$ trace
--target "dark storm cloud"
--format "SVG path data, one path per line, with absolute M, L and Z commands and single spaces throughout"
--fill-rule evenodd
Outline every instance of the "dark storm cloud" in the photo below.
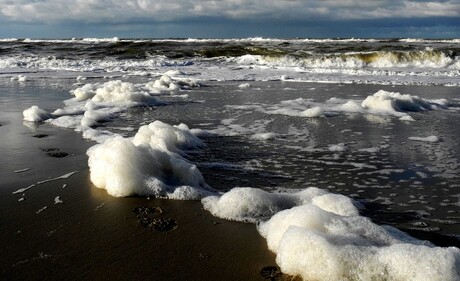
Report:
M 12 28 L 0 30 L 0 37 L 11 36 L 16 37 L 25 34 L 29 36 L 42 37 L 57 36 L 61 37 L 78 36 L 97 36 L 113 34 L 143 37 L 164 37 L 167 33 L 171 37 L 240 37 L 244 36 L 291 37 L 329 37 L 333 36 L 348 37 L 356 36 L 367 37 L 377 37 L 410 36 L 410 33 L 419 34 L 430 30 L 430 37 L 458 36 L 458 24 L 460 17 L 460 0 L 440 1 L 414 0 L 376 0 L 372 1 L 352 0 L 308 0 L 304 1 L 282 0 L 257 0 L 253 1 L 233 0 L 186 0 L 55 0 L 0 0 L 0 22 Z M 15 36 L 15 30 L 20 34 Z M 391 25 L 385 23 L 399 23 Z M 52 31 L 52 35 L 45 34 Z

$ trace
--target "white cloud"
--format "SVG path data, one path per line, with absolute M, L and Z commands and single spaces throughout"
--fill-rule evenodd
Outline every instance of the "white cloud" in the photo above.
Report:
M 116 22 L 121 23 L 141 19 L 148 19 L 154 21 L 172 21 L 191 18 L 199 18 L 204 16 L 233 19 L 251 19 L 255 18 L 272 19 L 312 19 L 317 18 L 332 19 L 367 19 L 401 17 L 399 18 L 441 16 L 456 17 L 460 16 L 460 0 L 440 1 L 412 0 L 377 0 L 373 1 L 351 0 L 299 0 L 256 0 L 252 1 L 240 0 L 178 0 L 174 1 L 168 0 L 0 0 L 0 16 L 5 20 L 21 22 L 60 22 L 70 20 L 93 23 L 104 22 Z

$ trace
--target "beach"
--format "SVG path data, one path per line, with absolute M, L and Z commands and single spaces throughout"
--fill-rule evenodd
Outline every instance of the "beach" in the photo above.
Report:
M 375 76 L 380 66 L 345 81 L 355 65 L 338 75 L 311 69 L 305 72 L 276 63 L 268 67 L 266 61 L 248 64 L 248 56 L 236 57 L 192 60 L 152 66 L 156 71 L 146 70 L 143 60 L 124 62 L 129 69 L 108 72 L 86 68 L 77 73 L 67 70 L 70 64 L 67 60 L 63 72 L 9 68 L 1 76 L 0 149 L 1 157 L 0 216 L 1 250 L 0 271 L 7 280 L 119 280 L 129 278 L 135 280 L 289 280 L 290 275 L 330 277 L 339 269 L 330 265 L 349 256 L 360 257 L 365 263 L 388 268 L 390 281 L 399 267 L 385 260 L 401 258 L 410 261 L 397 276 L 411 276 L 412 262 L 418 260 L 408 252 L 418 253 L 422 263 L 430 261 L 423 257 L 439 257 L 437 265 L 447 279 L 455 280 L 459 270 L 455 266 L 444 272 L 444 265 L 459 263 L 459 151 L 457 126 L 460 118 L 457 78 L 407 74 L 398 66 L 399 75 Z M 295 212 L 309 214 L 306 225 L 294 221 L 294 226 L 305 227 L 304 234 L 294 233 L 295 227 L 286 232 L 278 252 L 275 232 L 285 227 L 278 221 L 296 219 Z M 312 271 L 297 271 L 290 266 L 303 256 L 328 259 L 332 262 L 320 273 L 323 263 L 312 265 Z M 351 258 L 345 268 L 358 267 L 345 280 L 374 276 L 371 269 Z M 325 257 L 298 246 L 298 252 L 281 250 L 292 244 L 324 247 L 331 255 Z M 428 269 L 419 273 L 430 277 L 435 272 Z M 238 68 L 233 64 L 235 59 L 244 60 Z M 298 238 L 308 232 L 309 240 Z M 450 63 L 446 69 L 458 71 Z
M 93 144 L 84 141 L 76 132 L 61 129 L 45 124 L 32 129 L 22 125 L 21 112 L 11 108 L 9 113 L 2 112 L 2 144 L 7 142 L 12 145 L 3 148 L 8 150 L 9 155 L 2 168 L 2 197 L 1 214 L 2 244 L 1 272 L 4 280 L 83 280 L 89 280 L 162 279 L 201 280 L 206 279 L 233 280 L 242 278 L 248 280 L 261 279 L 260 270 L 267 266 L 275 266 L 274 255 L 267 250 L 264 239 L 259 236 L 254 225 L 231 222 L 213 217 L 202 209 L 200 201 L 178 201 L 136 197 L 120 199 L 109 196 L 105 191 L 93 187 L 88 176 L 86 149 Z M 139 207 L 161 207 L 165 212 L 158 216 L 177 220 L 177 229 L 167 232 L 148 230 L 139 225 L 137 216 L 133 209 Z M 77 172 L 68 178 L 55 180 L 35 186 L 23 194 L 11 194 L 19 189 L 44 180 L 58 177 L 73 171 Z M 69 153 L 69 157 L 57 158 L 49 157 L 41 149 L 51 147 Z M 35 138 L 38 133 L 48 137 Z M 29 170 L 15 173 L 23 168 Z

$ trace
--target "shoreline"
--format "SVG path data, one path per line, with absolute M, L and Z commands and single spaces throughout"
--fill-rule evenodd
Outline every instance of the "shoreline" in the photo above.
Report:
M 2 240 L 0 248 L 5 254 L 0 261 L 0 272 L 8 278 L 16 280 L 45 279 L 122 279 L 131 278 L 135 279 L 154 278 L 158 280 L 174 279 L 265 280 L 261 273 L 264 268 L 276 266 L 275 254 L 268 250 L 266 241 L 258 232 L 255 225 L 218 219 L 203 209 L 200 201 L 182 201 L 136 197 L 117 198 L 109 196 L 106 191 L 95 188 L 90 182 L 86 150 L 95 143 L 82 139 L 80 133 L 46 124 L 30 128 L 23 125 L 19 112 L 0 114 L 2 148 L 8 157 L 4 161 L 11 164 L 7 170 L 0 171 L 3 181 L 0 192 L 2 199 L 0 216 Z M 150 214 L 151 219 L 160 218 L 171 219 L 177 222 L 177 228 L 165 233 L 147 230 L 140 226 L 138 215 L 132 211 L 139 207 L 159 207 L 164 211 L 160 215 Z M 48 157 L 46 149 L 55 149 L 70 155 L 62 158 Z M 49 179 L 56 179 L 35 186 L 25 191 L 25 197 L 11 193 Z M 74 171 L 79 171 L 64 180 L 58 178 Z M 165 107 L 157 110 L 161 112 L 171 110 Z M 177 117 L 173 115 L 169 118 L 175 122 Z M 35 135 L 48 135 L 39 138 Z M 378 213 L 380 209 L 371 210 Z M 219 182 L 219 176 L 214 182 Z
M 44 124 L 35 132 L 50 134 L 45 139 L 30 138 L 30 145 L 38 149 L 44 142 L 70 152 L 67 142 L 74 138 L 71 157 L 53 158 L 42 156 L 50 164 L 37 170 L 33 168 L 20 173 L 10 173 L 8 183 L 17 182 L 1 190 L 3 201 L 1 208 L 2 234 L 0 271 L 6 279 L 13 280 L 64 279 L 68 280 L 99 279 L 124 280 L 128 277 L 134 279 L 154 278 L 158 280 L 174 279 L 187 280 L 233 280 L 237 279 L 254 280 L 264 280 L 260 273 L 264 267 L 276 266 L 275 255 L 268 250 L 265 241 L 257 231 L 255 225 L 224 220 L 214 217 L 203 209 L 200 201 L 182 201 L 136 197 L 118 198 L 109 196 L 106 191 L 95 188 L 89 180 L 89 170 L 82 168 L 89 142 L 82 140 L 78 133 Z M 177 221 L 177 228 L 166 233 L 144 229 L 133 211 L 136 207 L 160 207 L 164 212 L 157 217 L 171 218 Z M 18 201 L 22 194 L 11 194 L 20 187 L 25 187 L 26 182 L 35 183 L 44 180 L 43 176 L 57 173 L 61 175 L 76 169 L 80 170 L 68 178 L 50 181 L 27 190 L 23 201 Z M 56 195 L 62 203 L 55 204 Z

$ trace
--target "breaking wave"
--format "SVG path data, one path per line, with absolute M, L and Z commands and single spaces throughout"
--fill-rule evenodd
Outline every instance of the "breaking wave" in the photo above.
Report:
M 132 40 L 115 38 L 80 38 L 53 40 L 19 39 L 13 38 L 0 40 L 0 75 L 8 76 L 17 72 L 37 75 L 52 71 L 54 76 L 73 76 L 72 72 L 86 72 L 91 76 L 157 74 L 179 67 L 183 68 L 184 73 L 190 73 L 198 80 L 261 80 L 280 80 L 280 77 L 292 77 L 292 80 L 343 83 L 441 85 L 456 86 L 460 85 L 460 50 L 457 39 L 445 40 L 407 39 L 285 39 L 259 38 L 225 39 L 140 39 Z
M 315 54 L 290 55 L 284 56 L 277 55 L 273 56 L 256 55 L 246 55 L 236 58 L 237 62 L 241 64 L 248 64 L 297 67 L 314 68 L 363 68 L 367 67 L 378 68 L 404 68 L 408 67 L 423 68 L 443 68 L 451 70 L 460 70 L 460 62 L 458 56 L 453 51 L 447 52 L 432 50 L 425 50 L 423 51 L 381 51 L 357 53 Z

